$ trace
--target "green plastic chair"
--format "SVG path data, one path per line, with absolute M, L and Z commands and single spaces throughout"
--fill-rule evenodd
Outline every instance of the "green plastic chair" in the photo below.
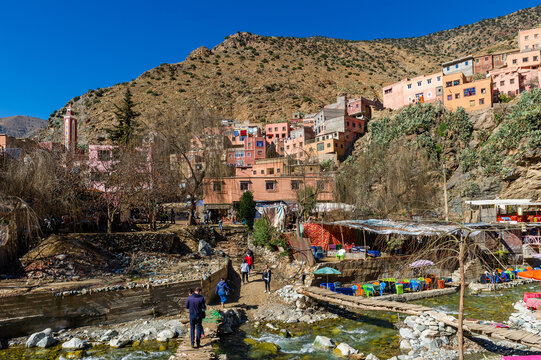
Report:
M 375 292 L 375 289 L 373 285 L 369 284 L 363 284 L 362 286 L 363 290 L 363 294 L 367 297 L 370 297 L 371 294 L 373 296 Z
M 403 284 L 396 284 L 395 286 L 396 290 L 396 294 L 402 294 L 404 293 Z

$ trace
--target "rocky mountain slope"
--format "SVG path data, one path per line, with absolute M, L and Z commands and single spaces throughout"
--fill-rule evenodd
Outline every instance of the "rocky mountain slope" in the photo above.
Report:
M 39 118 L 21 115 L 16 116 L 0 118 L 0 134 L 6 134 L 10 136 L 20 138 L 25 137 L 29 137 L 39 132 L 47 127 L 47 121 Z
M 307 38 L 266 37 L 247 33 L 239 33 L 229 36 L 212 50 L 202 47 L 195 50 L 183 61 L 175 64 L 164 64 L 145 72 L 136 79 L 107 88 L 92 90 L 71 100 L 80 120 L 79 125 L 80 143 L 86 143 L 105 138 L 105 131 L 114 121 L 113 109 L 128 86 L 132 91 L 142 122 L 153 123 L 152 113 L 157 109 L 164 111 L 172 109 L 182 112 L 192 107 L 195 102 L 208 109 L 218 117 L 266 122 L 289 118 L 293 111 L 300 110 L 306 113 L 315 112 L 323 105 L 334 101 L 336 96 L 345 93 L 351 96 L 361 95 L 369 98 L 380 97 L 382 86 L 405 77 L 437 71 L 441 62 L 465 54 L 497 49 L 509 49 L 516 46 L 514 40 L 518 29 L 527 28 L 541 22 L 541 5 L 508 15 L 416 38 L 404 39 L 387 39 L 372 41 L 352 41 L 317 37 Z M 45 139 L 59 139 L 61 135 L 60 126 L 64 107 L 51 114 L 49 128 L 41 135 Z

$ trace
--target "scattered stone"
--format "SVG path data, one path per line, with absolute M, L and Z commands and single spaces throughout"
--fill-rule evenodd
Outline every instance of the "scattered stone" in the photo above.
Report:
M 111 340 L 110 339 L 109 345 L 110 347 L 117 348 L 121 348 L 129 344 L 129 340 L 124 338 L 116 338 Z
M 327 337 L 323 336 L 317 335 L 314 341 L 313 345 L 314 347 L 318 347 L 326 349 L 332 349 L 336 346 L 333 340 Z
M 81 350 L 85 348 L 86 344 L 80 339 L 76 337 L 75 337 L 70 340 L 62 344 L 62 348 L 68 350 Z
M 282 337 L 287 338 L 291 337 L 291 335 L 288 330 L 284 329 L 281 329 L 279 335 Z
M 365 360 L 379 360 L 379 358 L 371 353 L 368 355 L 367 355 Z
M 158 334 L 156 338 L 158 342 L 166 342 L 170 339 L 174 338 L 176 334 L 172 330 L 166 329 L 168 330 L 164 330 L 159 333 Z
M 26 346 L 27 348 L 36 347 L 39 341 L 47 336 L 44 332 L 39 332 L 31 335 L 28 339 L 26 343 Z
M 211 246 L 204 240 L 200 240 L 199 242 L 198 249 L 199 253 L 203 256 L 209 256 L 213 255 L 213 250 Z
M 358 352 L 359 351 L 355 349 L 350 346 L 346 343 L 340 343 L 336 348 L 340 353 L 341 356 L 348 357 L 353 354 L 357 354 Z
M 41 339 L 36 345 L 37 347 L 44 348 L 48 348 L 56 344 L 57 342 L 57 340 L 50 336 L 47 335 Z

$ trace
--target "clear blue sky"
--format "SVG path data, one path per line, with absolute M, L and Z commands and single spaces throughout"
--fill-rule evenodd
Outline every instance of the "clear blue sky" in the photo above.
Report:
M 160 64 L 180 62 L 194 49 L 203 45 L 211 48 L 222 41 L 226 35 L 241 31 L 265 35 L 307 37 L 315 35 L 356 40 L 368 40 L 376 38 L 418 36 L 510 13 L 522 8 L 536 6 L 538 1 L 526 0 L 514 1 L 504 0 L 482 1 L 460 0 L 425 2 L 405 1 L 337 1 L 253 0 L 249 1 L 177 0 L 119 1 L 115 0 L 75 1 L 54 0 L 32 1 L 18 1 L 2 0 L 0 4 L 0 117 L 16 115 L 29 115 L 47 119 L 50 113 L 64 105 L 68 100 L 87 91 L 134 79 L 143 72 Z

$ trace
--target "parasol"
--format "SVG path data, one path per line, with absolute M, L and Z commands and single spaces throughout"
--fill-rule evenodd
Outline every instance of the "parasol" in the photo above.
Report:
M 326 275 L 327 279 L 327 283 L 328 283 L 328 276 L 331 275 L 339 275 L 342 273 L 336 269 L 328 267 L 324 267 L 314 271 L 313 275 L 314 274 L 319 275 Z M 328 285 L 327 284 L 327 289 L 328 289 Z

